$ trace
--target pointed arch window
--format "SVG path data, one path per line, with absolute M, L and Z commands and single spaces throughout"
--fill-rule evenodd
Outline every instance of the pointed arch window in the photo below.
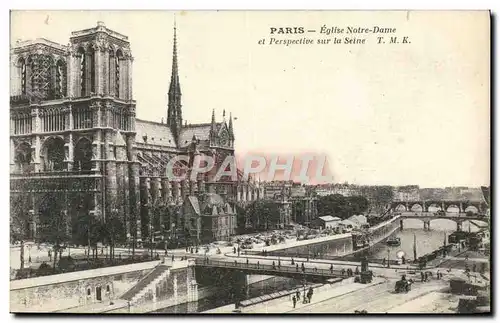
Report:
M 115 73 L 116 68 L 115 57 L 115 52 L 111 48 L 109 52 L 108 67 L 108 94 L 112 95 L 113 96 L 115 92 L 114 93 L 115 87 L 115 77 L 116 71 Z
M 85 96 L 86 92 L 86 80 L 87 68 L 85 51 L 81 46 L 78 50 L 77 55 L 78 59 L 79 73 L 80 86 L 79 91 L 80 89 L 80 96 Z
M 31 71 L 31 95 L 39 99 L 44 99 L 49 98 L 52 93 L 53 88 L 52 79 L 52 70 L 54 65 L 54 61 L 51 55 L 37 54 L 33 54 L 27 59 L 30 65 Z
M 120 93 L 121 87 L 120 83 L 121 81 L 121 62 L 123 59 L 123 53 L 120 49 L 116 51 L 115 62 L 115 96 L 119 98 L 121 97 Z
M 80 139 L 75 147 L 74 168 L 81 171 L 90 170 L 92 169 L 92 157 L 93 155 L 92 150 L 92 146 L 91 141 L 85 138 Z
M 89 73 L 88 77 L 90 78 L 89 82 L 90 86 L 90 93 L 96 93 L 96 84 L 95 80 L 96 76 L 95 63 L 95 58 L 96 56 L 94 48 L 91 46 L 89 49 L 89 56 L 88 54 L 89 60 L 88 64 L 89 68 Z
M 61 98 L 66 96 L 66 78 L 67 80 L 66 73 L 66 64 L 63 59 L 59 59 L 56 64 L 55 79 L 55 97 L 57 98 Z
M 24 58 L 20 58 L 18 61 L 19 74 L 20 80 L 20 86 L 21 94 L 25 95 L 26 94 L 26 90 L 27 72 L 27 67 Z

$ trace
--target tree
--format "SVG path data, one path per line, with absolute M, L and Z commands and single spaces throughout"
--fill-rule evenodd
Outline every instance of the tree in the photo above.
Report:
M 123 220 L 119 216 L 117 211 L 113 211 L 110 216 L 106 219 L 106 223 L 103 227 L 103 231 L 104 235 L 107 239 L 107 241 L 110 247 L 110 260 L 114 259 L 114 249 L 117 242 L 122 242 L 126 240 L 125 231 L 125 226 Z
M 67 231 L 67 225 L 68 225 L 65 213 L 61 211 L 62 212 L 57 212 L 51 216 L 45 216 L 45 230 L 43 237 L 44 237 L 43 241 L 50 243 L 53 245 L 54 256 L 53 261 L 53 268 L 56 268 L 57 260 L 57 254 L 62 252 L 67 246 L 69 244 L 70 238 Z
M 339 194 L 332 195 L 324 196 L 318 199 L 318 216 L 325 216 L 329 215 L 338 217 L 342 219 L 345 219 L 353 215 L 358 214 L 364 213 L 368 208 L 369 202 L 365 197 L 361 196 L 353 196 L 345 197 Z
M 391 186 L 375 186 L 370 188 L 372 199 L 372 201 L 374 208 L 380 212 L 383 212 L 388 204 L 392 201 L 394 196 L 393 189 Z
M 246 220 L 247 210 L 239 205 L 237 204 L 235 204 L 235 209 L 237 217 L 237 233 L 239 233 L 240 234 L 245 232 L 246 230 Z
M 345 197 L 339 194 L 334 194 L 320 197 L 317 202 L 318 216 L 325 216 L 329 215 L 338 217 L 345 220 L 348 216 L 347 207 L 347 201 Z
M 24 243 L 27 236 L 26 232 L 28 231 L 29 215 L 28 213 L 24 211 L 22 207 L 24 203 L 26 203 L 21 195 L 11 195 L 10 208 L 10 239 L 12 243 L 20 240 L 20 269 L 24 269 Z
M 347 197 L 347 201 L 351 208 L 351 215 L 357 214 L 361 214 L 367 211 L 369 206 L 369 202 L 366 197 L 360 196 L 349 196 L 351 197 Z
M 267 230 L 272 226 L 279 224 L 280 218 L 280 210 L 278 205 L 276 202 L 269 200 L 258 200 L 253 202 L 248 206 L 247 213 L 250 220 L 253 228 L 257 228 Z

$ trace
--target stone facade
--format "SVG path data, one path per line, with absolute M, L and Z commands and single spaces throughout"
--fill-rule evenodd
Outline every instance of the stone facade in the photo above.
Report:
M 204 243 L 208 242 L 226 240 L 234 234 L 237 226 L 236 213 L 233 206 L 226 202 L 220 195 L 213 193 L 206 193 L 195 196 L 189 196 L 185 202 L 184 209 L 185 227 L 189 230 L 191 237 L 195 237 L 196 241 Z
M 64 274 L 20 280 L 11 282 L 10 291 L 10 312 L 51 312 L 80 307 L 96 303 L 108 303 L 112 300 L 119 297 L 125 292 L 132 287 L 144 276 L 153 269 L 157 262 L 123 266 L 88 271 Z

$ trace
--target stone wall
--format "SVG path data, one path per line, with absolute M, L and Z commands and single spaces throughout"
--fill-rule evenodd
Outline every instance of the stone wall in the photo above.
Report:
M 148 286 L 148 289 L 144 295 L 137 303 L 132 305 L 130 312 L 135 313 L 145 313 L 172 306 L 185 303 L 197 301 L 198 299 L 198 292 L 194 270 L 194 262 L 188 265 L 186 262 L 186 266 L 176 268 L 172 268 L 167 276 L 156 283 Z
M 117 298 L 137 283 L 141 278 L 149 273 L 158 263 L 157 261 L 124 266 L 120 266 L 41 277 L 11 281 L 10 286 L 10 312 L 51 312 L 86 306 L 96 303 L 105 303 Z

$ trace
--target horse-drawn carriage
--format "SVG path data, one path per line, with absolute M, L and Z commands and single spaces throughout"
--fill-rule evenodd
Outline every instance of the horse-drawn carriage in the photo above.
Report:
M 395 285 L 395 292 L 397 293 L 408 292 L 411 290 L 411 286 L 413 282 L 412 280 L 406 280 L 405 276 L 402 276 L 401 280 L 397 281 Z

